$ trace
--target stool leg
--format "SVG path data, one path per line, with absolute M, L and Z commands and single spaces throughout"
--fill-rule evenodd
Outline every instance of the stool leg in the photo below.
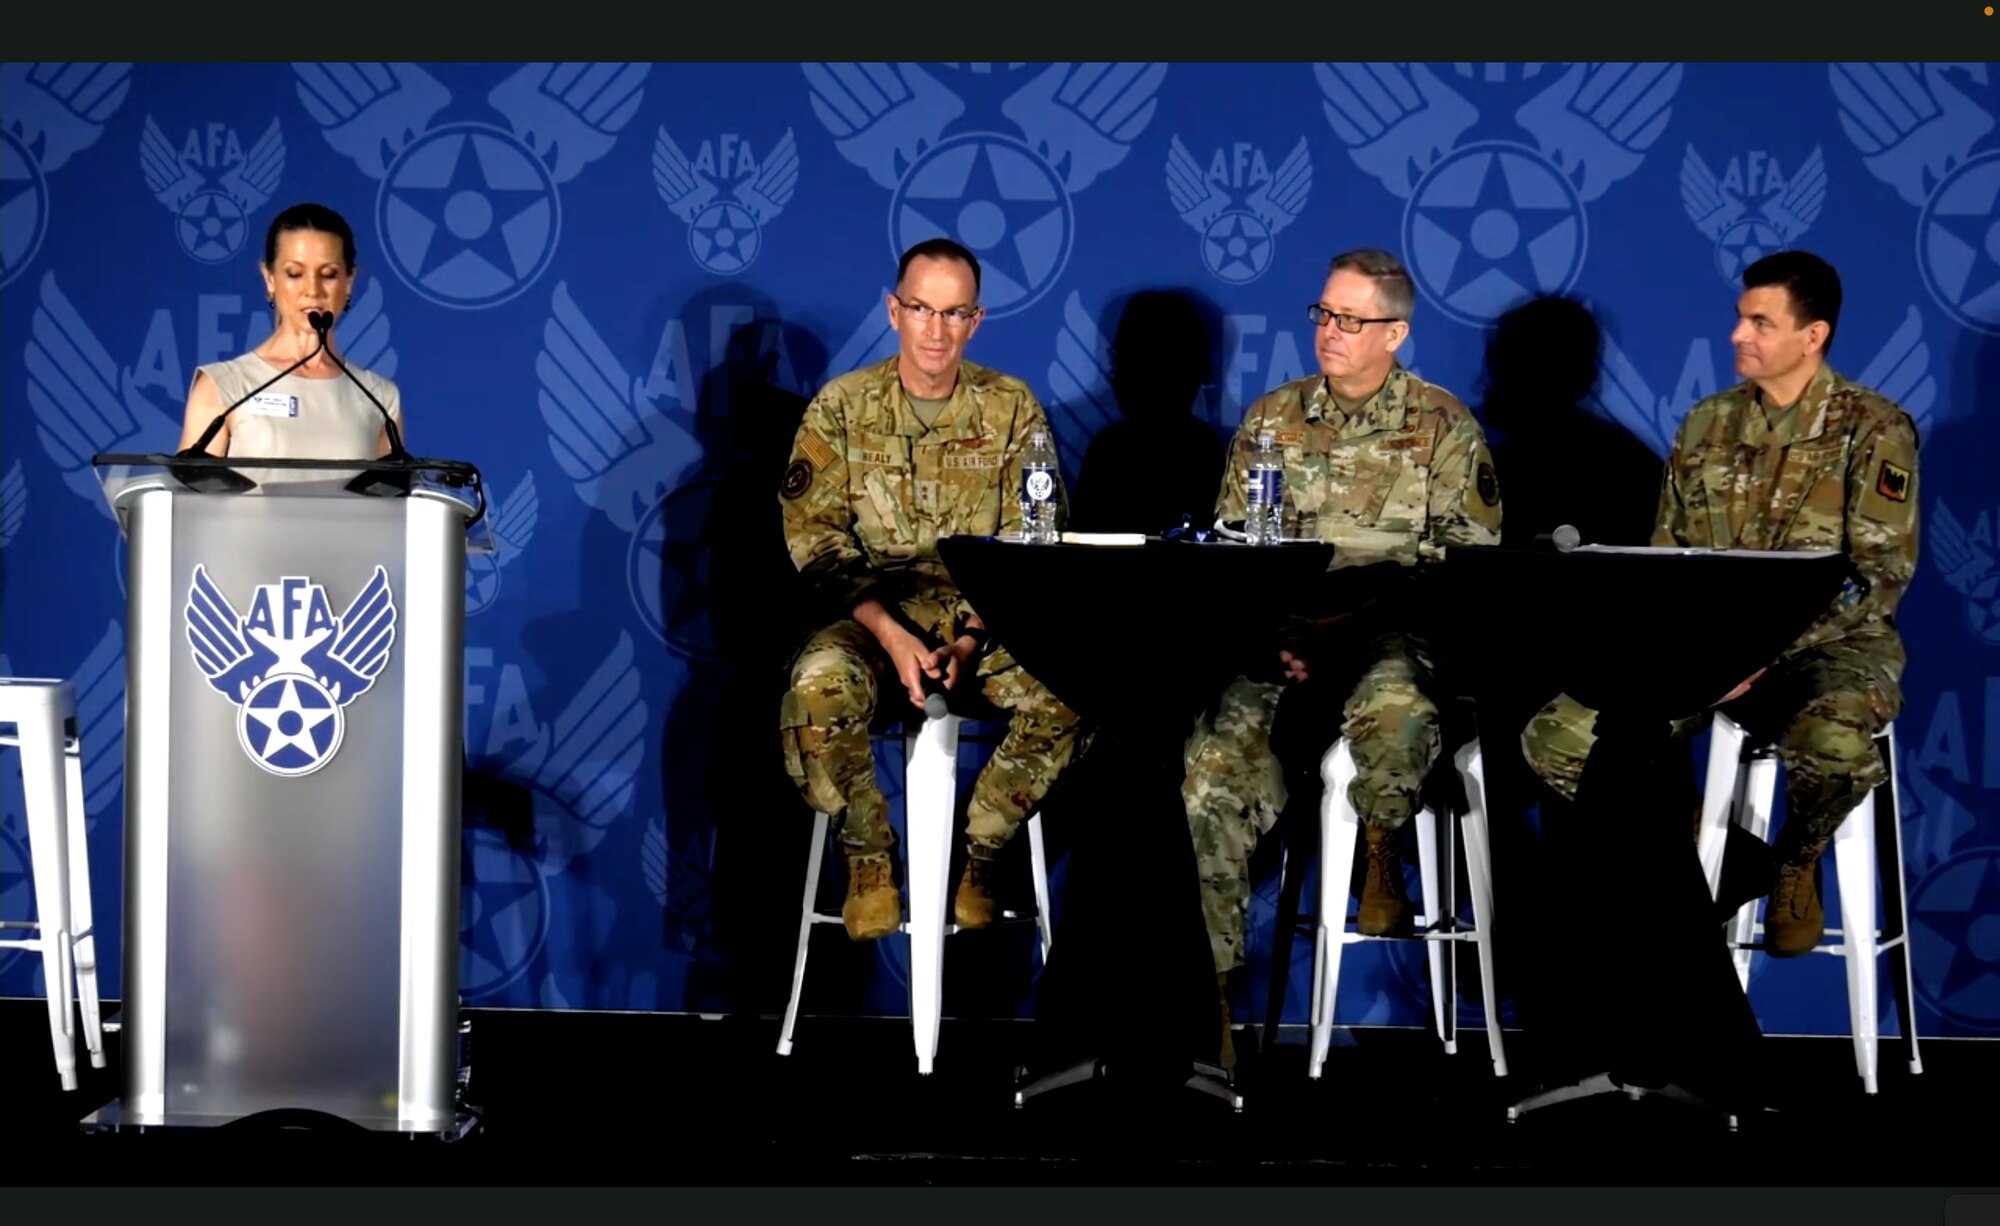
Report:
M 1046 855 L 1039 812 L 1030 815 L 1027 825 L 1031 859 L 1031 870 L 1036 909 L 1036 924 L 1039 935 L 1042 965 L 1046 967 L 1052 942 L 1052 920 L 1050 907 Z
M 1423 910 L 1416 917 L 1417 931 L 1421 934 L 1428 928 L 1439 928 L 1444 920 L 1438 870 L 1438 819 L 1433 809 L 1425 805 L 1412 818 L 1417 833 L 1420 886 L 1423 896 Z M 1427 964 L 1435 1031 L 1449 1054 L 1456 1047 L 1446 1029 L 1447 991 L 1443 968 L 1444 942 L 1437 940 L 1423 940 Z
M 1280 817 L 1280 891 L 1271 952 L 1270 979 L 1260 1051 L 1274 1051 L 1288 993 L 1293 944 L 1295 940 L 1305 874 L 1304 867 L 1308 860 L 1318 830 L 1295 810 Z M 1315 969 L 1314 988 L 1309 1004 L 1310 1021 L 1318 1022 L 1317 970 L 1322 947 L 1315 941 L 1312 964 Z
M 1318 918 L 1316 926 L 1315 999 L 1316 1005 L 1308 1074 L 1315 1079 L 1321 1077 L 1334 1029 L 1339 972 L 1345 940 L 1352 871 L 1360 822 L 1348 799 L 1348 785 L 1357 773 L 1347 742 L 1342 737 L 1322 760 L 1324 788 L 1320 806 L 1322 867 Z
M 1727 826 L 1740 803 L 1742 782 L 1740 772 L 1744 735 L 1740 727 L 1726 715 L 1717 712 L 1712 719 L 1697 852 L 1713 899 L 1719 895 L 1722 864 L 1727 841 Z
M 1778 763 L 1776 757 L 1767 755 L 1755 758 L 1742 766 L 1742 800 L 1736 820 L 1754 837 L 1768 843 L 1770 832 L 1770 818 L 1776 790 Z M 1755 943 L 1760 926 L 1757 921 L 1760 899 L 1751 899 L 1742 907 L 1734 918 L 1731 931 L 1732 954 L 1740 984 L 1747 993 Z
M 949 715 L 924 722 L 912 739 L 906 763 L 905 808 L 908 854 L 906 867 L 909 902 L 910 981 L 913 1039 L 920 1074 L 932 1072 L 941 1021 L 942 950 L 947 921 L 947 900 L 953 814 L 957 791 L 957 751 L 959 716 Z
M 18 725 L 37 916 L 37 940 L 42 954 L 53 1054 L 63 1089 L 77 1089 L 74 1016 L 73 953 L 70 935 L 66 804 L 62 742 L 59 723 L 52 719 L 22 719 Z
M 1840 897 L 1844 955 L 1856 1065 L 1868 1094 L 1877 1093 L 1878 1023 L 1875 830 L 1872 814 L 1861 811 L 1873 803 L 1872 792 L 1844 820 L 1834 836 L 1833 847 Z
M 1492 935 L 1494 930 L 1491 860 L 1483 770 L 1483 758 L 1477 739 L 1459 749 L 1456 765 L 1467 797 L 1467 809 L 1461 821 L 1464 833 L 1468 883 L 1472 898 L 1473 920 L 1489 1044 L 1496 1077 L 1508 1074 L 1500 1018 L 1500 1001 L 1495 985 Z
M 790 1055 L 793 1044 L 793 1036 L 806 968 L 811 935 L 815 920 L 815 905 L 828 837 L 830 815 L 816 811 L 812 829 L 811 844 L 801 907 L 800 928 L 791 987 L 777 1049 L 778 1055 Z
M 1878 870 L 1881 874 L 1883 943 L 1888 946 L 1890 985 L 1895 1001 L 1900 1031 L 1908 1050 L 1908 1064 L 1911 1074 L 1922 1074 L 1915 1015 L 1915 1000 L 1907 918 L 1907 899 L 1900 814 L 1898 769 L 1893 724 L 1885 728 L 1881 742 L 1888 767 L 1888 780 L 1878 792 L 1874 813 L 1877 829 Z
M 65 750 L 65 778 L 70 924 L 73 931 L 74 967 L 86 1046 L 92 1068 L 106 1068 L 98 981 L 87 838 L 86 808 L 82 783 L 80 741 L 71 743 Z

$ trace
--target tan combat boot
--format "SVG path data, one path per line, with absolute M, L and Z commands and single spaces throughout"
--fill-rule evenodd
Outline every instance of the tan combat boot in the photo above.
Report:
M 991 925 L 997 912 L 995 900 L 989 892 L 988 880 L 992 870 L 992 861 L 977 854 L 970 854 L 954 898 L 954 920 L 961 929 L 981 929 Z
M 849 937 L 854 941 L 875 940 L 899 929 L 901 921 L 900 896 L 894 880 L 891 856 L 886 852 L 847 855 L 848 886 L 842 912 L 843 921 Z
M 1367 861 L 1357 917 L 1357 931 L 1365 936 L 1408 935 L 1413 927 L 1414 910 L 1406 894 L 1403 868 L 1397 844 L 1397 831 L 1373 824 L 1364 826 L 1367 851 Z
M 1772 957 L 1794 957 L 1810 952 L 1819 944 L 1824 934 L 1824 913 L 1820 890 L 1821 862 L 1829 836 L 1785 848 L 1765 916 L 1765 950 Z

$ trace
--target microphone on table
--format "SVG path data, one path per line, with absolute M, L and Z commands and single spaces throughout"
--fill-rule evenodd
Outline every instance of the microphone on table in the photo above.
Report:
M 1561 524 L 1550 533 L 1536 535 L 1534 539 L 1539 542 L 1552 542 L 1558 551 L 1566 553 L 1572 551 L 1581 544 L 1580 532 L 1571 524 Z

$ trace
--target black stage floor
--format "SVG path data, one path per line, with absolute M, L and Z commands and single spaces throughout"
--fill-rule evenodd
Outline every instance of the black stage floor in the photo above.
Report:
M 108 1035 L 109 1068 L 85 1071 L 80 1090 L 64 1094 L 54 1074 L 41 1001 L 9 998 L 0 1002 L 0 1137 L 12 1182 L 179 1185 L 330 1183 L 594 1185 L 1286 1185 L 1814 1185 L 1973 1186 L 2000 1171 L 1991 1112 L 2000 1077 L 2000 1042 L 1926 1040 L 1924 1074 L 1910 1076 L 1893 1041 L 1884 1041 L 1880 1095 L 1863 1094 L 1847 1039 L 1772 1037 L 1765 1045 L 1776 1108 L 1744 1118 L 1734 1133 L 1718 1118 L 1660 1099 L 1605 1098 L 1544 1108 L 1509 1124 L 1505 1108 L 1538 1088 L 1510 1032 L 1510 1077 L 1493 1078 L 1483 1031 L 1465 1030 L 1452 1056 L 1426 1031 L 1366 1028 L 1343 1029 L 1320 1082 L 1306 1078 L 1305 1030 L 1287 1028 L 1274 1052 L 1260 1059 L 1250 1031 L 1238 1030 L 1244 1110 L 1184 1089 L 1136 1104 L 1111 1093 L 1111 1081 L 1055 1091 L 1014 1107 L 1012 1068 L 1031 1051 L 1032 1022 L 945 1021 L 935 1074 L 916 1073 L 907 1020 L 801 1017 L 792 1056 L 776 1055 L 777 1021 L 654 1014 L 474 1010 L 471 1100 L 481 1109 L 478 1129 L 459 1142 L 322 1131 L 84 1132 L 78 1121 L 119 1093 L 119 1036 Z

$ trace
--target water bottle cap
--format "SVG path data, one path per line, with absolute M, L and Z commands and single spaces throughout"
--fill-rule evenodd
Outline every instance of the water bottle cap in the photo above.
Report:
M 1274 435 L 1267 433 L 1263 433 L 1258 436 L 1258 445 L 1260 449 L 1268 449 L 1274 447 Z

